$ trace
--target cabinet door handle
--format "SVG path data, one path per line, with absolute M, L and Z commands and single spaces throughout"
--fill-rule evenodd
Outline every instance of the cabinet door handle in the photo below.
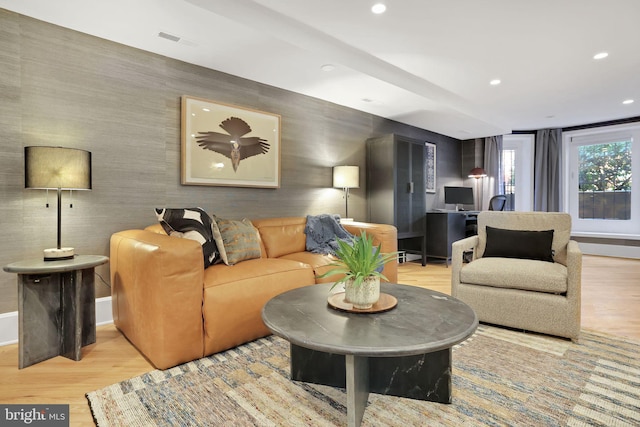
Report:
M 407 186 L 408 191 L 411 195 L 414 191 L 414 182 L 409 182 Z

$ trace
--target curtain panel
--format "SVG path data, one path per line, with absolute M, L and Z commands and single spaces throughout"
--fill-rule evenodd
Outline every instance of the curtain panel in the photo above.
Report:
M 562 139 L 562 129 L 544 129 L 536 131 L 535 144 L 534 167 L 534 211 L 558 212 L 560 207 L 560 170 Z
M 484 168 L 487 175 L 482 182 L 482 196 L 480 210 L 489 209 L 489 201 L 494 195 L 501 194 L 502 169 L 503 169 L 502 163 L 503 135 L 501 135 L 484 138 Z

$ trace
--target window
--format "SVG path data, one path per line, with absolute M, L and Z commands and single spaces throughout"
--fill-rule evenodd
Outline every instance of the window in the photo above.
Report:
M 627 220 L 631 218 L 631 139 L 625 137 L 622 141 L 599 143 L 578 146 L 578 217 L 582 219 Z
M 614 234 L 640 234 L 640 192 L 638 186 L 633 186 L 633 175 L 640 176 L 640 124 L 636 123 L 629 125 L 622 125 L 567 132 L 563 133 L 563 144 L 565 156 L 564 163 L 565 196 L 564 201 L 568 211 L 572 215 L 574 231 L 579 232 Z
M 507 201 L 504 210 L 512 211 L 515 210 L 515 204 L 516 174 L 516 169 L 515 165 L 516 153 L 515 149 L 503 149 L 502 156 L 503 174 L 503 178 L 501 182 L 501 193 L 507 196 Z
M 520 135 L 503 135 L 502 164 L 502 178 L 500 184 L 500 193 L 507 195 L 507 203 L 504 210 L 509 210 L 528 211 L 532 209 L 533 191 L 533 164 L 534 142 L 534 135 L 528 134 Z

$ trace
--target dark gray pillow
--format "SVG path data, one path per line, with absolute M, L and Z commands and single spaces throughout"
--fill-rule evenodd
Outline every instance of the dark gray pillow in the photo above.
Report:
M 552 243 L 554 230 L 534 231 L 513 230 L 496 228 L 488 226 L 486 228 L 486 245 L 483 257 L 493 257 L 516 258 L 528 259 L 554 262 L 553 258 Z
M 155 210 L 158 221 L 168 235 L 194 240 L 200 243 L 203 251 L 204 269 L 215 263 L 219 258 L 219 253 L 213 236 L 212 225 L 213 219 L 202 208 L 195 208 L 166 208 L 162 209 L 156 208 Z

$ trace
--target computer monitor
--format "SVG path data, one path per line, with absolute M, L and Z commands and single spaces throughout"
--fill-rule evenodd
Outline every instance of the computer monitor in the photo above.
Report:
M 457 211 L 459 205 L 465 204 L 470 205 L 474 205 L 474 196 L 472 187 L 462 187 L 444 186 L 445 204 L 455 204 Z

